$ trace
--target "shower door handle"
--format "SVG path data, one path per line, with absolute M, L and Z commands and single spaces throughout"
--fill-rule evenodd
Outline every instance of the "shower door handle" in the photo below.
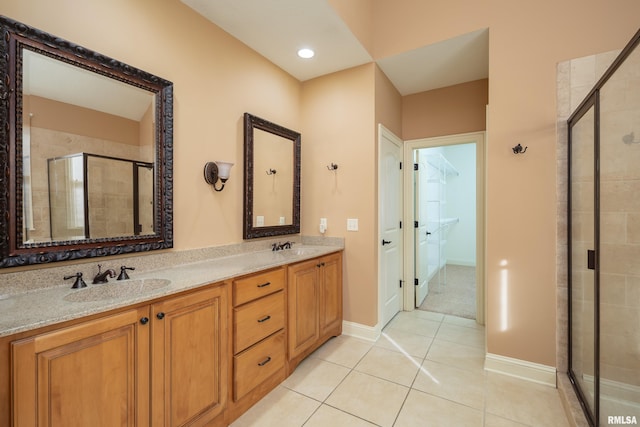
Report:
M 587 250 L 587 268 L 591 270 L 595 270 L 595 250 Z

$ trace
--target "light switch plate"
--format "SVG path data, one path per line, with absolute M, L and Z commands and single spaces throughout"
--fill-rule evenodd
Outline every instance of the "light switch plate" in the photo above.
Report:
M 258 215 L 260 216 L 256 216 L 256 226 L 261 227 L 259 226 L 264 226 L 264 216 Z
M 355 219 L 347 219 L 347 231 L 358 231 L 358 220 L 357 218 Z

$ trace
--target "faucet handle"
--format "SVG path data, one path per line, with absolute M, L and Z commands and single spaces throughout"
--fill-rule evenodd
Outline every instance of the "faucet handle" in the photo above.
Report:
M 121 270 L 117 280 L 126 280 L 130 279 L 129 275 L 127 274 L 126 270 L 136 270 L 134 269 L 136 268 L 132 267 L 121 266 Z
M 76 279 L 73 285 L 72 284 L 72 289 L 84 288 L 87 287 L 87 286 L 82 277 L 83 276 L 82 272 L 79 272 L 74 275 L 66 276 L 64 276 L 64 280 L 68 280 L 72 278 Z

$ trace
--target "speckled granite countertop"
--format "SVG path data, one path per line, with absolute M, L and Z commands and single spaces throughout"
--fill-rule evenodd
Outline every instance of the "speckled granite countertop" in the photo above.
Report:
M 128 281 L 117 281 L 113 278 L 106 284 L 92 285 L 86 277 L 87 288 L 79 289 L 71 289 L 71 283 L 15 293 L 3 293 L 0 289 L 0 337 L 26 331 L 115 309 L 196 288 L 213 283 L 263 270 L 301 261 L 341 250 L 343 246 L 296 245 L 291 249 L 274 252 L 266 250 L 230 255 L 138 273 L 132 272 Z

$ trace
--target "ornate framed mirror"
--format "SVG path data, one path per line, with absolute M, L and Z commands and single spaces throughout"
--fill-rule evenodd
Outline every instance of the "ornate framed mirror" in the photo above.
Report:
M 0 169 L 3 178 L 0 183 L 0 268 L 163 249 L 173 247 L 172 182 L 173 84 L 168 81 L 78 45 L 0 15 L 0 74 Z
M 300 233 L 300 167 L 301 135 L 297 132 L 245 112 L 244 117 L 244 239 L 293 234 Z

